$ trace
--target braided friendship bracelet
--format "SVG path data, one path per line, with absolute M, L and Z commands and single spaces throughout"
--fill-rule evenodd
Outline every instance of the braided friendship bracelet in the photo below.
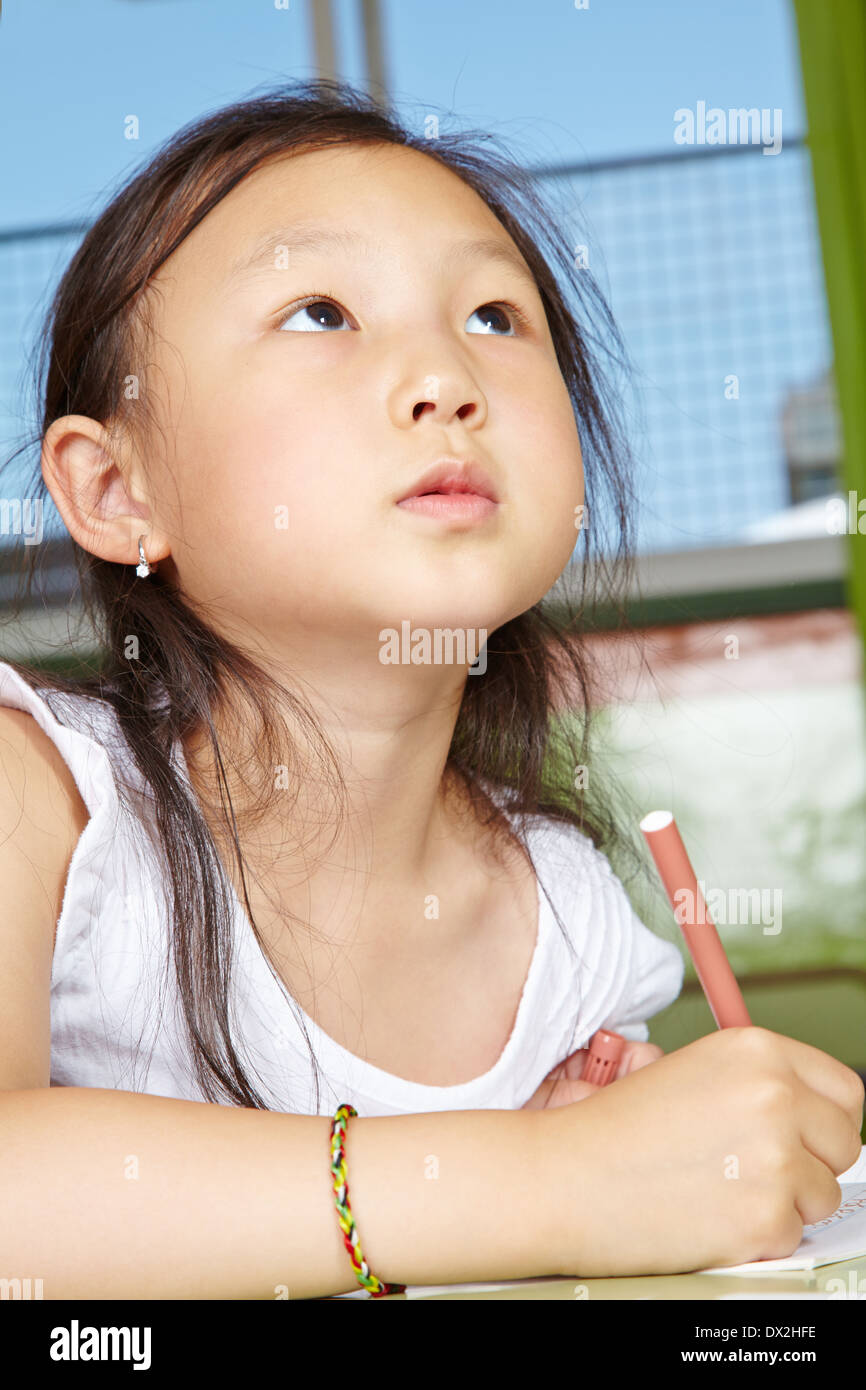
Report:
M 372 1299 L 392 1294 L 404 1293 L 406 1285 L 385 1283 L 372 1273 L 362 1254 L 360 1240 L 350 1208 L 344 1145 L 349 1117 L 358 1115 L 356 1109 L 349 1104 L 342 1104 L 337 1110 L 331 1123 L 330 1138 L 331 1158 L 330 1167 L 332 1175 L 338 1219 L 343 1233 L 344 1242 L 357 1278 L 361 1285 L 370 1291 Z

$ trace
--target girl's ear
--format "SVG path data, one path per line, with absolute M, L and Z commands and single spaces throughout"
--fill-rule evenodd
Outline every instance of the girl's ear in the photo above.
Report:
M 134 564 L 139 563 L 138 536 L 147 533 L 146 552 L 148 561 L 153 565 L 170 554 L 169 537 L 154 525 L 151 510 L 142 491 L 131 476 L 125 477 L 114 457 L 108 432 L 100 422 L 81 415 L 67 415 L 52 422 L 43 439 L 41 462 L 42 475 L 60 514 L 74 540 L 90 553 L 112 562 Z

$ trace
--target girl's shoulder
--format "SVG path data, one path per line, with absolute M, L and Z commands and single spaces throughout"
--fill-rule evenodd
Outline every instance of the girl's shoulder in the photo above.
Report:
M 117 769 L 119 759 L 125 782 L 132 786 L 135 780 L 121 750 L 122 736 L 113 710 L 104 700 L 32 684 L 10 662 L 0 661 L 0 737 L 4 741 L 5 765 L 17 768 L 20 797 L 26 797 L 26 806 L 15 825 L 15 836 L 38 835 L 41 846 L 39 857 L 52 877 L 45 890 L 50 901 L 65 901 L 69 897 L 74 866 L 78 865 L 79 879 L 91 848 L 99 841 L 109 842 L 118 829 L 121 804 L 118 794 Z M 7 813 L 12 814 L 15 793 L 6 785 Z M 54 948 L 58 943 L 59 915 L 54 915 Z M 11 826 L 1 827 L 8 835 Z
M 55 823 L 59 812 L 67 811 L 69 825 L 80 832 L 89 817 L 88 803 L 81 793 L 81 777 L 75 773 L 76 758 L 70 755 L 69 741 L 65 731 L 44 699 L 9 662 L 0 661 L 0 736 L 5 756 L 3 764 L 9 777 L 10 760 L 19 760 L 21 769 L 31 774 L 28 790 L 43 806 L 45 814 Z
M 108 701 L 88 693 L 57 690 L 49 686 L 40 686 L 25 678 L 10 662 L 0 661 L 0 707 L 29 714 L 41 732 L 53 745 L 67 767 L 70 776 L 91 815 L 111 796 L 119 776 L 132 787 L 141 790 L 141 780 L 138 776 L 115 711 Z
M 26 992 L 46 976 L 56 946 L 57 928 L 72 857 L 92 817 L 71 766 L 50 731 L 50 719 L 36 707 L 41 703 L 25 681 L 5 663 L 0 663 L 0 851 L 6 924 L 2 940 L 3 949 L 11 952 L 10 969 L 0 970 L 4 978 L 17 981 L 15 997 L 5 1001 L 4 1016 L 8 1020 L 19 1017 L 17 1045 L 26 1052 L 22 1031 L 27 1026 L 23 1014 L 40 1021 L 46 1000 Z M 33 1084 L 42 1084 L 47 1068 L 40 1041 L 33 1055 Z M 2 1048 L 3 1055 L 17 1055 Z

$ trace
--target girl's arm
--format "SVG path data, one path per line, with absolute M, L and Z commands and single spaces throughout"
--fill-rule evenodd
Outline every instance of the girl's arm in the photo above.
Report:
M 41 1278 L 45 1299 L 255 1299 L 316 1297 L 359 1290 L 338 1223 L 330 1175 L 329 1117 L 293 1115 L 95 1088 L 55 1088 L 0 1092 L 0 1276 Z M 552 1151 L 539 1152 L 540 1114 L 492 1109 L 349 1119 L 346 1140 L 349 1197 L 365 1258 L 373 1272 L 386 1282 L 429 1284 L 532 1277 L 553 1272 L 553 1227 L 561 1200 Z

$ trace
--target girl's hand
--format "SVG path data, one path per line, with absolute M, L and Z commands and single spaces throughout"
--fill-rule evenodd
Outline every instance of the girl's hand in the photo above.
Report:
M 563 1062 L 553 1069 L 522 1108 L 537 1109 L 563 1106 L 582 1099 L 605 1088 L 593 1083 L 579 1080 L 589 1048 L 583 1048 L 572 1054 Z M 617 1070 L 617 1079 L 664 1056 L 663 1050 L 657 1045 L 640 1042 L 627 1042 Z

